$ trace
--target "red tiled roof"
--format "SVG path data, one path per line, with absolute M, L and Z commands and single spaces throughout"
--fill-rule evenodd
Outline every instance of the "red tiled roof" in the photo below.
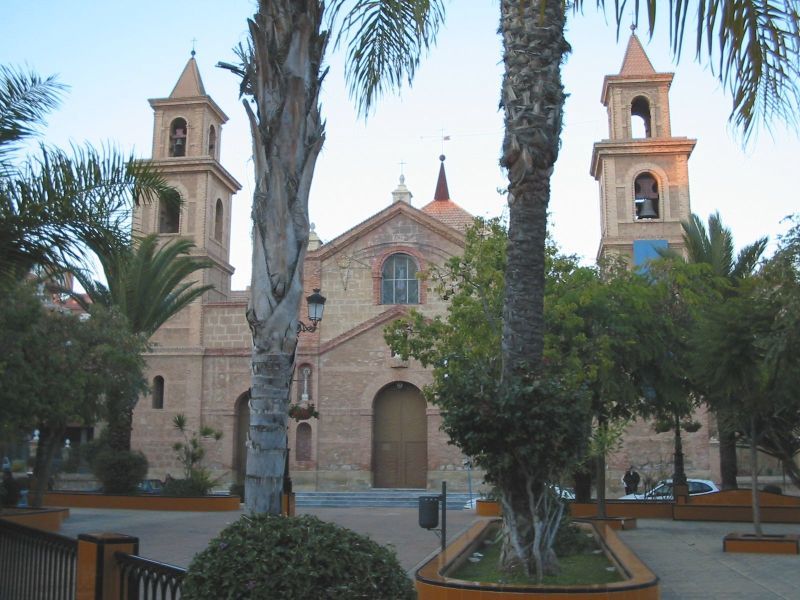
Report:
M 424 213 L 457 230 L 463 232 L 474 223 L 474 216 L 449 199 L 443 200 L 434 200 L 420 209 Z
M 631 34 L 623 62 L 620 72 L 620 76 L 631 76 L 652 75 L 656 72 L 645 52 L 638 38 L 635 34 Z

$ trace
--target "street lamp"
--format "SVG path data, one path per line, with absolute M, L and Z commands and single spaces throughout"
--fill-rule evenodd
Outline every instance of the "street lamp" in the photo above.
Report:
M 318 323 L 322 320 L 326 298 L 319 293 L 321 289 L 315 288 L 312 294 L 306 298 L 308 310 L 308 318 L 313 325 L 307 325 L 301 321 L 298 321 L 297 331 L 298 335 L 302 332 L 312 332 L 316 331 Z

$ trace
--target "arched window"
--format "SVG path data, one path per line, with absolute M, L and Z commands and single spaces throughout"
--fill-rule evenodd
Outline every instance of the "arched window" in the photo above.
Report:
M 389 257 L 384 264 L 382 271 L 381 304 L 419 304 L 419 282 L 416 276 L 418 269 L 416 262 L 412 257 L 406 254 L 399 253 Z
M 169 156 L 174 157 L 182 157 L 186 155 L 186 146 L 187 124 L 184 118 L 177 118 L 170 124 L 170 135 Z
M 208 153 L 211 157 L 215 157 L 217 137 L 215 126 L 211 125 L 209 129 L 208 144 Z
M 164 403 L 164 378 L 161 376 L 157 376 L 153 378 L 152 391 L 152 409 L 163 409 Z
M 649 101 L 643 96 L 638 96 L 633 99 L 631 106 L 631 137 L 636 138 L 647 138 L 652 137 L 651 118 L 651 114 Z
M 658 219 L 660 215 L 660 201 L 658 183 L 654 175 L 648 172 L 646 172 L 637 176 L 634 183 L 634 212 L 636 220 Z
M 312 461 L 312 438 L 312 431 L 311 426 L 307 423 L 300 423 L 296 429 L 296 436 L 295 461 Z
M 222 200 L 218 198 L 215 205 L 215 217 L 214 238 L 218 241 L 222 241 L 223 235 L 223 221 L 224 223 L 223 205 Z
M 312 385 L 312 370 L 311 366 L 307 364 L 300 365 L 298 372 L 298 403 L 304 403 L 313 402 Z
M 179 233 L 180 211 L 180 207 L 177 203 L 171 204 L 164 200 L 159 202 L 159 220 L 158 229 L 159 233 Z

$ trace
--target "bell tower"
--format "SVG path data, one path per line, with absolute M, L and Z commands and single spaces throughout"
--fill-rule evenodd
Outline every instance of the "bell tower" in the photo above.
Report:
M 631 266 L 638 266 L 658 256 L 657 249 L 666 247 L 685 252 L 681 222 L 689 219 L 691 213 L 689 197 L 688 161 L 697 140 L 672 136 L 670 120 L 669 94 L 673 73 L 656 73 L 636 34 L 632 32 L 627 48 L 620 73 L 604 77 L 601 101 L 608 110 L 609 138 L 594 144 L 591 162 L 591 174 L 599 183 L 601 219 L 601 237 L 598 258 L 615 255 L 625 258 Z
M 154 112 L 152 163 L 157 166 L 167 182 L 178 190 L 184 203 L 179 209 L 153 204 L 136 208 L 133 218 L 133 232 L 138 235 L 157 233 L 164 241 L 177 236 L 192 240 L 196 247 L 192 253 L 209 258 L 214 265 L 196 276 L 202 279 L 201 284 L 212 284 L 216 287 L 205 296 L 206 301 L 216 302 L 228 300 L 230 292 L 230 279 L 234 270 L 230 263 L 231 215 L 232 197 L 242 186 L 219 162 L 222 128 L 229 118 L 206 92 L 192 50 L 192 54 L 169 97 L 148 100 Z

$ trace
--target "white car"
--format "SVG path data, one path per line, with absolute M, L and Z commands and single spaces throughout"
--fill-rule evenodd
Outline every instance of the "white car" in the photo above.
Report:
M 562 488 L 556 485 L 552 485 L 553 489 L 556 494 L 563 500 L 575 500 L 575 491 L 571 488 Z M 476 509 L 476 503 L 479 498 L 474 498 L 465 503 L 464 508 L 466 510 Z
M 619 498 L 621 500 L 669 500 L 673 499 L 672 479 L 660 481 L 657 485 L 647 492 L 628 494 Z M 718 487 L 713 481 L 697 479 L 688 479 L 689 495 L 691 496 L 708 494 L 720 491 Z

